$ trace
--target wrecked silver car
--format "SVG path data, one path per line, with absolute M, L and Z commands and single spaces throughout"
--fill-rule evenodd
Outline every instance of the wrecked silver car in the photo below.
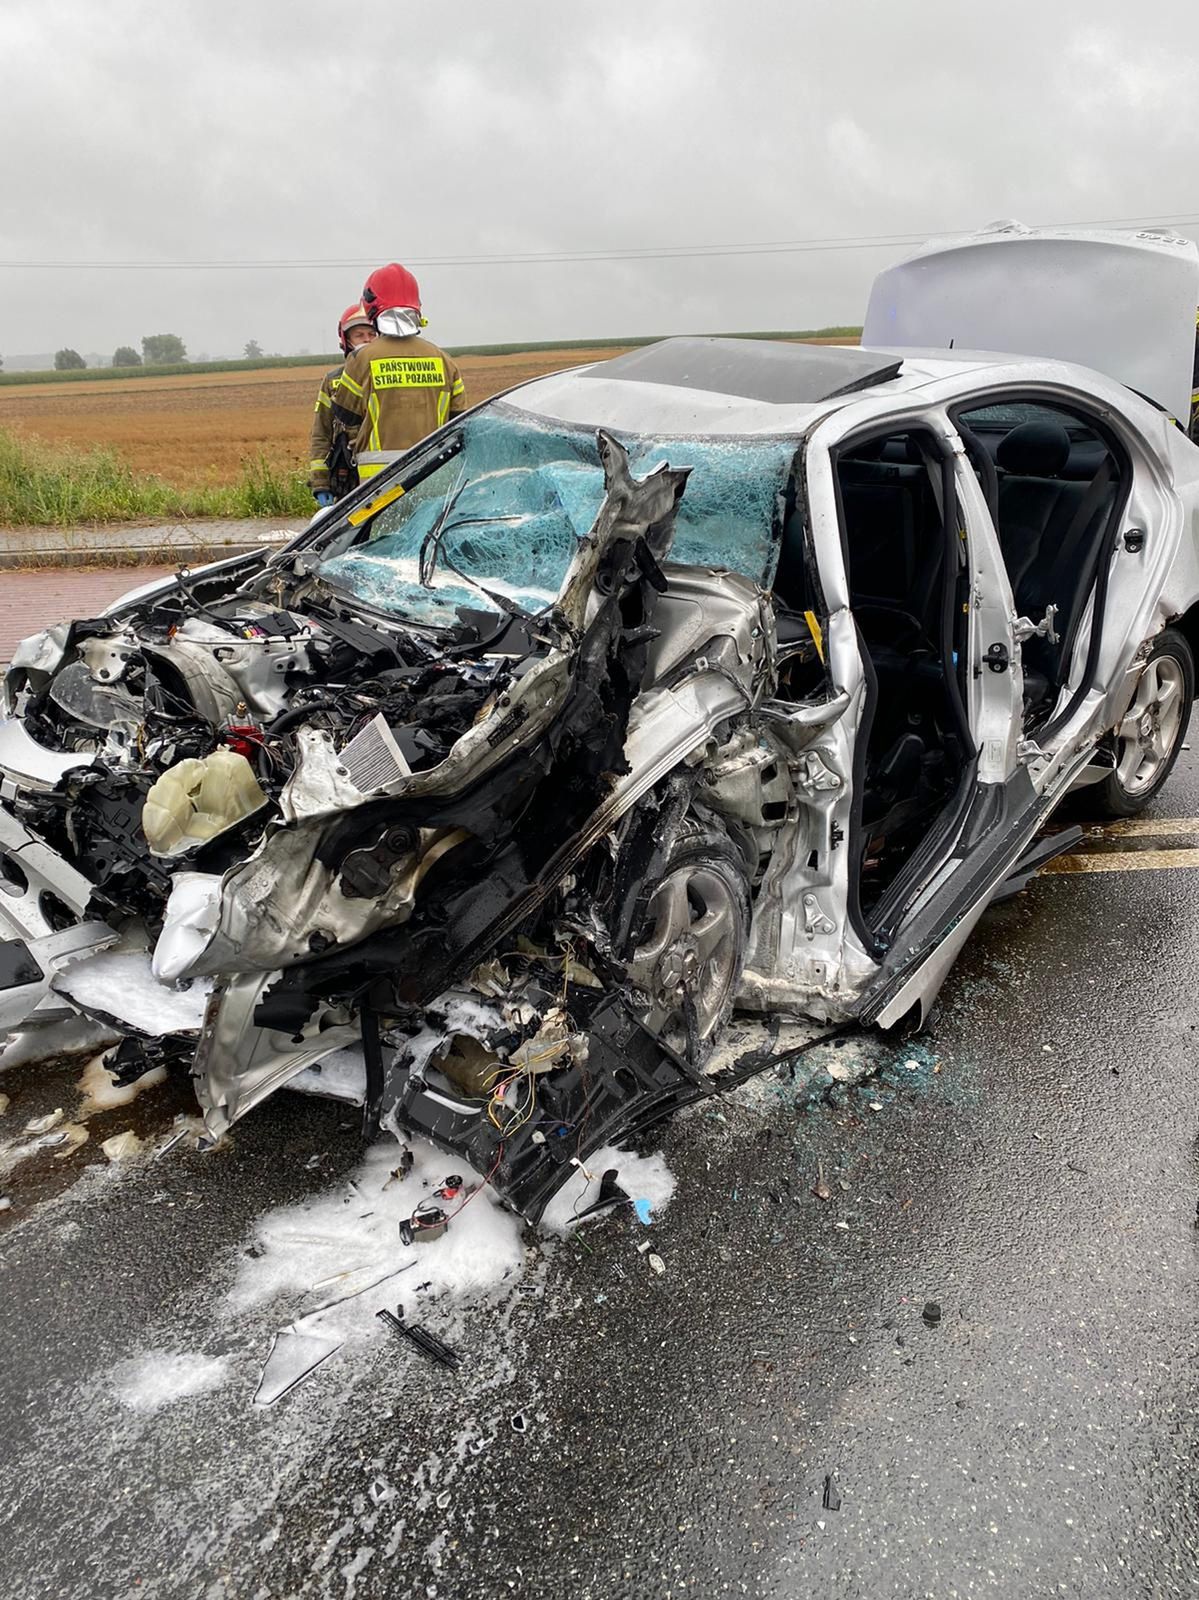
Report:
M 982 912 L 1074 836 L 1040 832 L 1068 789 L 1086 787 L 1099 810 L 1128 816 L 1159 791 L 1182 744 L 1193 695 L 1199 580 L 1193 523 L 1199 455 L 1155 397 L 1060 359 L 907 349 L 926 326 L 902 275 L 877 289 L 871 316 L 895 334 L 887 348 L 817 348 L 760 341 L 672 339 L 584 369 L 534 381 L 455 420 L 282 548 L 181 575 L 21 644 L 8 671 L 0 733 L 0 912 L 12 935 L 0 947 L 0 1027 L 30 1030 L 74 1010 L 124 1034 L 113 1065 L 132 1076 L 163 1057 L 189 1061 L 208 1130 L 217 1136 L 278 1087 L 360 1049 L 368 1124 L 418 1131 L 472 1163 L 518 1211 L 535 1219 L 576 1158 L 777 1058 L 769 1049 L 730 1054 L 721 1037 L 731 1011 L 833 1023 L 919 1023 Z M 1197 298 L 1199 266 L 1176 240 L 1122 241 L 1144 276 Z

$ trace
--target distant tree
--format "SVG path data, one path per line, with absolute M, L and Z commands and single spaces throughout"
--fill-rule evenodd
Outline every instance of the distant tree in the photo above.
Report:
M 263 353 L 260 345 L 256 340 L 251 339 L 244 345 L 244 357 L 247 359 L 256 359 L 261 358 Z
M 187 358 L 185 344 L 179 336 L 172 334 L 160 334 L 143 337 L 141 342 L 145 365 L 173 364 L 186 362 Z
M 76 350 L 65 348 L 57 351 L 54 357 L 54 366 L 56 371 L 79 370 L 86 368 L 86 361 Z
M 127 346 L 121 346 L 115 350 L 112 360 L 113 367 L 137 367 L 142 365 L 142 357 L 134 348 Z
M 0 357 L 0 371 L 3 371 L 3 359 L 4 358 Z

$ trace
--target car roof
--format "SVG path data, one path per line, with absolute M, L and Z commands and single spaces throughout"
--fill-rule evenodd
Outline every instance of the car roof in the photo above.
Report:
M 925 353 L 720 337 L 680 337 L 663 340 L 607 360 L 530 381 L 505 395 L 502 402 L 543 418 L 592 427 L 605 426 L 633 433 L 723 435 L 790 435 L 804 432 L 815 418 L 855 399 L 902 394 L 969 367 L 993 364 L 986 357 L 956 352 Z

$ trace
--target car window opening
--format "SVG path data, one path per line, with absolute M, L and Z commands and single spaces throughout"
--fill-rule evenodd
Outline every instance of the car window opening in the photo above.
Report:
M 1015 613 L 1041 629 L 1021 645 L 1026 732 L 1044 729 L 1068 677 L 1079 628 L 1102 563 L 1102 553 L 1125 497 L 1127 476 L 1119 456 L 1095 426 L 1075 412 L 1044 401 L 1015 397 L 960 413 L 954 420 L 972 444 L 986 453 L 973 461 L 986 493 L 988 477 L 994 480 L 988 499 L 1014 600 Z
M 931 434 L 915 430 L 854 442 L 837 457 L 835 467 L 850 598 L 868 678 L 867 705 L 858 737 L 857 910 L 864 928 L 907 863 L 931 833 L 954 796 L 974 753 L 962 698 L 962 677 L 967 659 L 965 598 L 968 590 L 968 568 L 963 558 L 953 478 Z
M 376 498 L 348 516 L 345 527 L 331 527 L 315 575 L 331 589 L 388 615 L 421 625 L 452 629 L 464 610 L 537 615 L 555 602 L 578 548 L 592 527 L 604 500 L 604 479 L 594 428 L 560 424 L 499 404 L 468 419 L 435 451 L 415 462 L 402 461 Z M 778 508 L 795 448 L 790 438 L 714 438 L 623 435 L 631 470 L 639 480 L 665 465 L 691 469 L 678 510 L 669 560 L 676 565 L 727 569 L 764 582 L 775 561 Z
M 808 538 L 806 494 L 801 458 L 789 479 L 783 499 L 779 555 L 773 585 L 776 608 L 776 633 L 778 649 L 778 698 L 794 702 L 817 698 L 831 689 L 825 658 L 824 633 L 827 626 L 827 611 Z

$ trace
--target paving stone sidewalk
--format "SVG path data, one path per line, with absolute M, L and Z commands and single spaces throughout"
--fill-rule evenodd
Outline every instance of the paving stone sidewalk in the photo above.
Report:
M 280 530 L 295 532 L 306 525 L 305 519 L 259 518 L 244 520 L 200 520 L 174 524 L 115 524 L 93 527 L 57 528 L 22 528 L 0 527 L 0 569 L 46 566 L 71 566 L 81 564 L 137 565 L 168 561 L 198 563 L 275 543 Z
M 57 620 L 95 614 L 124 593 L 176 570 L 174 565 L 144 565 L 113 568 L 73 567 L 0 572 L 0 662 L 7 662 L 17 641 Z

